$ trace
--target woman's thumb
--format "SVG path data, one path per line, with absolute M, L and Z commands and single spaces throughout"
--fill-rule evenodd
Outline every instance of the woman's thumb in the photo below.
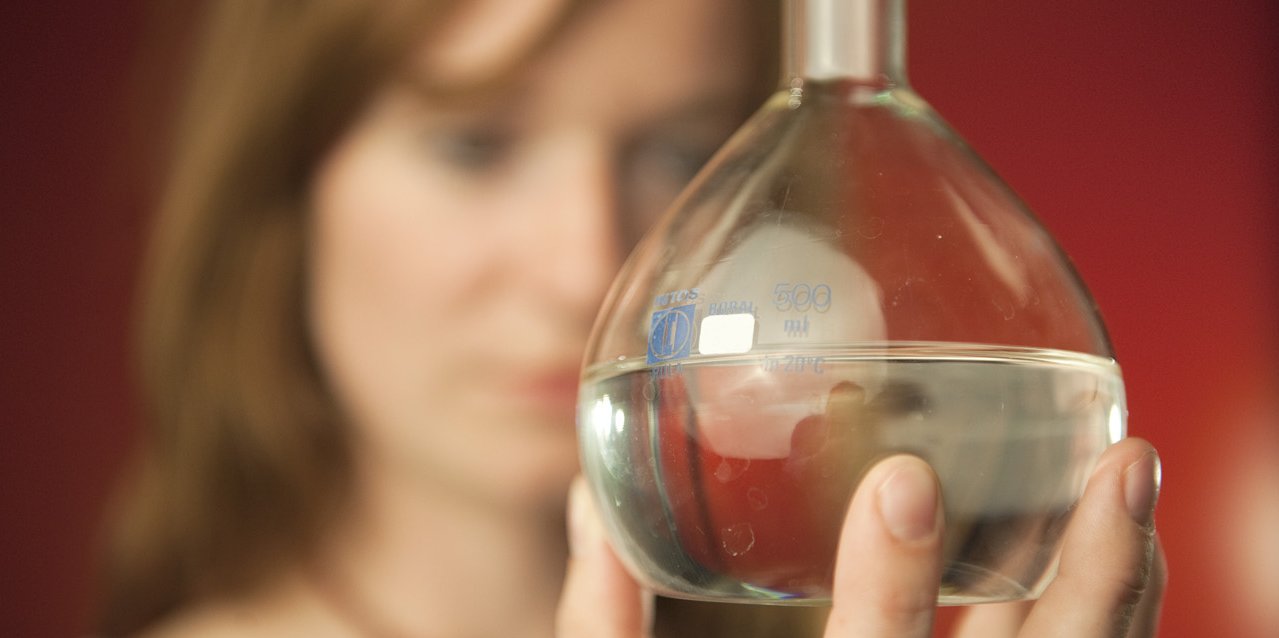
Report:
M 635 638 L 648 635 L 651 616 L 651 595 L 643 591 L 626 571 L 610 547 L 588 486 L 579 476 L 570 489 L 568 511 L 570 555 L 565 584 L 557 615 L 557 637 L 564 638 Z

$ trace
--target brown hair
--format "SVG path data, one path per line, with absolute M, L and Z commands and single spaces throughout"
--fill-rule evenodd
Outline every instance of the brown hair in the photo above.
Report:
M 284 563 L 307 551 L 345 493 L 349 464 L 346 436 L 310 351 L 303 317 L 305 193 L 310 170 L 412 43 L 447 8 L 445 3 L 383 3 L 335 0 L 312 2 L 210 2 L 187 99 L 176 127 L 173 167 L 160 206 L 145 272 L 139 338 L 146 433 L 144 447 L 122 491 L 107 557 L 104 613 L 100 629 L 111 636 L 133 633 L 192 599 L 253 587 Z
M 346 430 L 311 350 L 304 314 L 306 194 L 312 170 L 370 96 L 406 58 L 410 49 L 442 23 L 458 0 L 391 2 L 372 0 L 317 0 L 311 1 L 225 0 L 208 3 L 185 104 L 176 123 L 171 165 L 146 266 L 138 337 L 145 420 L 144 444 L 120 491 L 106 555 L 103 610 L 98 629 L 108 636 L 133 634 L 194 600 L 252 590 L 284 566 L 304 559 L 346 499 L 351 466 Z M 776 26 L 760 19 L 761 60 L 775 49 L 767 44 Z

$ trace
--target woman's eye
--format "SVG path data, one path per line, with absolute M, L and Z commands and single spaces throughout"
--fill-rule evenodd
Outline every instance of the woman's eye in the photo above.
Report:
M 488 171 L 499 167 L 509 155 L 515 143 L 514 136 L 505 130 L 493 128 L 462 128 L 457 129 L 428 132 L 426 143 L 430 152 L 446 164 L 461 171 L 476 173 Z
M 635 166 L 645 172 L 650 172 L 649 178 L 663 178 L 681 186 L 692 179 L 713 153 L 716 147 L 689 144 L 673 141 L 657 141 L 640 145 L 635 149 L 634 160 Z
M 666 208 L 692 179 L 718 147 L 712 144 L 701 144 L 686 140 L 645 140 L 632 146 L 624 157 L 619 176 L 621 180 L 620 188 L 623 230 L 628 242 L 634 241 Z
M 716 146 L 676 141 L 652 141 L 634 146 L 626 163 L 626 177 L 632 190 L 651 205 L 656 205 L 660 200 L 670 200 L 692 179 L 715 151 Z M 660 201 L 662 208 L 667 202 Z

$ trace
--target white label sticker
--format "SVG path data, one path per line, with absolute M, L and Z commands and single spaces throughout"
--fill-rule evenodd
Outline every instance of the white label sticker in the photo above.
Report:
M 749 352 L 753 346 L 755 335 L 755 318 L 753 314 L 724 314 L 706 316 L 701 323 L 698 342 L 698 351 L 702 354 L 735 354 Z

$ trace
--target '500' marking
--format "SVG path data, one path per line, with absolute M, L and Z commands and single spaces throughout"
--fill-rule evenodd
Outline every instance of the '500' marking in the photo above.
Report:
M 830 309 L 832 298 L 832 292 L 830 286 L 824 283 L 813 285 L 805 283 L 797 283 L 793 284 L 783 282 L 775 285 L 773 293 L 773 303 L 777 310 L 782 311 L 794 310 L 800 312 L 805 312 L 811 309 L 816 312 L 823 313 Z

